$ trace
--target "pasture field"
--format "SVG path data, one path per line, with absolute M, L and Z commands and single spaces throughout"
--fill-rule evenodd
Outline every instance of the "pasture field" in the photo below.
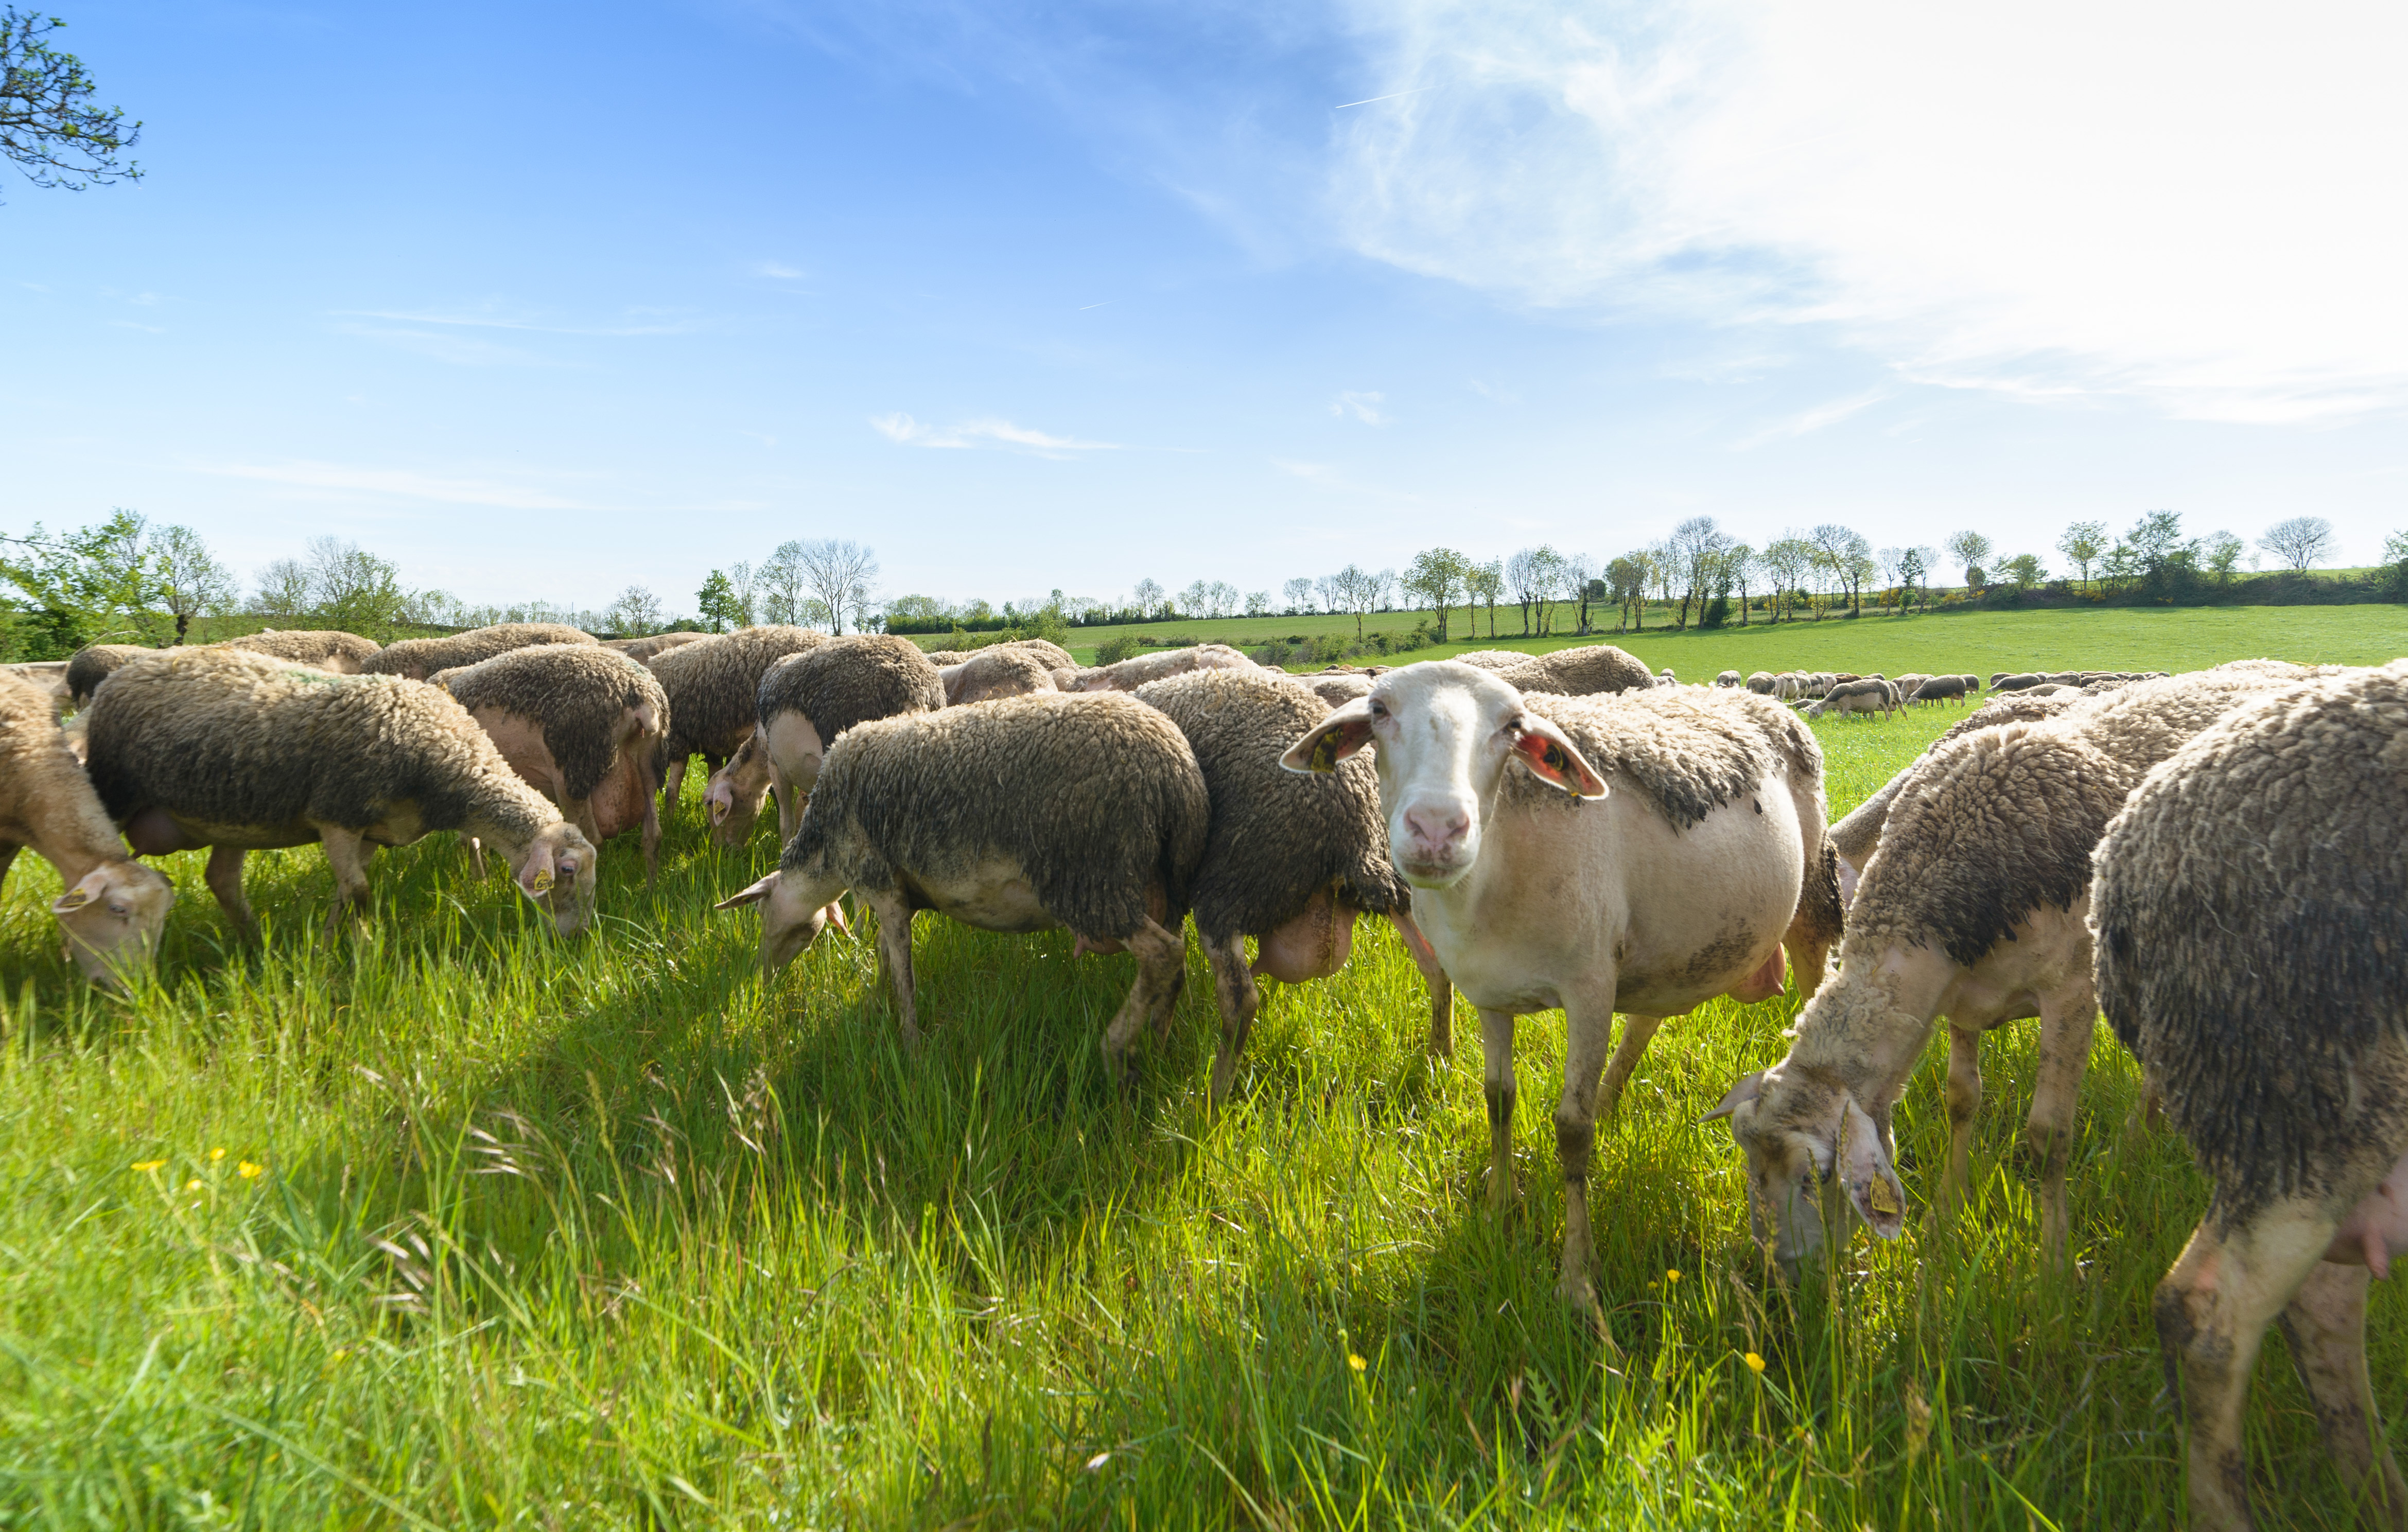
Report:
M 374 917 L 329 939 L 320 930 L 332 882 L 316 849 L 252 858 L 265 945 L 233 947 L 192 852 L 164 862 L 179 887 L 159 985 L 128 1004 L 92 996 L 59 955 L 48 865 L 20 858 L 0 923 L 0 1527 L 2137 1527 L 2177 1524 L 2182 1484 L 2147 1300 L 2203 1205 L 2183 1144 L 2132 1123 L 2137 1071 L 2100 1028 L 2071 1181 L 2077 1274 L 2042 1276 L 2028 1179 L 2013 1146 L 2033 1080 L 2035 1023 L 1992 1038 L 1971 1206 L 1878 1249 L 1862 1236 L 1794 1290 L 1770 1280 L 1748 1241 L 1737 1152 L 1720 1124 L 1697 1125 L 1736 1076 L 1778 1058 L 1796 1000 L 1713 1004 L 1664 1027 L 1598 1146 L 1593 1195 L 1603 1333 L 1551 1296 L 1563 1210 L 1549 1115 L 1560 1078 L 1560 1019 L 1522 1024 L 1515 1213 L 1487 1212 L 1476 1018 L 1460 1006 L 1455 1056 L 1434 1070 L 1422 1056 L 1420 981 L 1389 932 L 1366 924 L 1344 973 L 1270 995 L 1228 1110 L 1210 1112 L 1203 1091 L 1217 1020 L 1198 957 L 1171 1032 L 1125 1094 L 1106 1081 L 1096 1039 L 1129 980 L 1126 957 L 1071 959 L 1068 936 L 1000 937 L 920 922 L 925 1049 L 898 1051 L 867 943 L 826 937 L 774 986 L 754 965 L 755 919 L 708 907 L 774 864 L 770 837 L 722 852 L 701 836 L 694 782 L 649 893 L 631 837 L 607 852 L 598 928 L 565 944 L 446 838 L 376 858 Z M 2343 1526 L 2351 1515 L 2276 1336 L 2260 1373 L 2252 1442 L 2270 1525 Z M 2224 612 L 2171 614 L 2118 652 L 2101 637 L 2124 613 L 2086 614 L 2064 658 L 2106 666 L 2296 651 L 2281 637 L 2195 634 Z M 1826 721 L 1835 815 L 1867 795 L 1958 714 L 1934 707 L 1891 722 Z M 1937 1052 L 1898 1114 L 1901 1173 L 1921 1214 L 1945 1153 Z M 1963 636 L 1948 668 L 1985 669 L 1963 619 L 1846 626 L 1852 668 L 1919 669 L 1922 634 Z M 2394 1425 L 2408 1416 L 2408 1334 L 2392 1284 L 2378 1284 L 2372 1327 L 2378 1396 Z M 2298 657 L 2387 658 L 2408 645 L 2358 630 L 2295 639 Z M 1684 675 L 1754 640 L 1669 640 Z M 2367 609 L 2300 609 L 2300 622 L 2358 620 Z

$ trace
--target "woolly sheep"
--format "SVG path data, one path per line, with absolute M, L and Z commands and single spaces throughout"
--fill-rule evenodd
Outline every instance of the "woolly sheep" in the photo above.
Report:
M 517 773 L 558 807 L 595 846 L 631 828 L 639 828 L 648 885 L 656 875 L 660 828 L 654 806 L 656 749 L 667 724 L 668 704 L 658 680 L 644 664 L 599 646 L 549 644 L 508 651 L 473 666 L 439 672 L 432 679 L 466 708 Z
M 74 653 L 65 664 L 64 683 L 72 707 L 79 709 L 88 706 L 100 684 L 124 665 L 136 659 L 162 651 L 143 645 L 99 644 L 86 646 Z
M 1658 687 L 1673 686 L 1679 684 L 1677 678 L 1672 669 L 1667 667 L 1655 676 L 1655 685 Z
M 1742 674 L 1735 669 L 1727 669 L 1717 674 L 1713 685 L 1721 688 L 1737 688 L 1742 685 Z
M 1521 692 L 1572 696 L 1606 694 L 1651 688 L 1654 682 L 1641 662 L 1613 645 L 1591 645 L 1565 649 L 1536 656 L 1496 651 L 1500 662 L 1481 665 Z
M 927 657 L 932 664 L 941 668 L 959 664 L 970 658 L 977 651 L 936 651 L 928 652 Z
M 31 680 L 0 674 L 0 878 L 27 846 L 55 867 L 65 888 L 48 907 L 60 923 L 69 952 L 91 981 L 106 991 L 122 992 L 128 976 L 150 968 L 175 891 L 164 874 L 132 860 L 58 724 L 52 692 Z
M 598 852 L 582 834 L 519 777 L 466 709 L 440 688 L 392 676 L 341 676 L 237 650 L 191 649 L 161 651 L 122 666 L 93 702 L 89 726 L 89 770 L 102 804 L 139 855 L 212 846 L 205 878 L 230 919 L 248 935 L 256 927 L 240 884 L 247 852 L 322 842 L 338 891 L 328 926 L 368 895 L 366 862 L 374 847 L 408 844 L 433 831 L 456 830 L 491 843 L 508 858 L 520 891 L 546 909 L 563 936 L 581 930 L 592 913 Z
M 1028 644 L 999 644 L 973 652 L 956 664 L 938 667 L 946 705 L 960 705 L 1056 689 L 1053 673 L 1061 667 L 1052 664 L 1050 655 Z
M 1918 703 L 1954 700 L 1963 704 L 1967 694 L 1966 680 L 1962 675 L 1934 676 L 1921 681 L 1909 699 Z
M 338 673 L 359 673 L 369 659 L 380 651 L 381 646 L 368 638 L 340 630 L 267 630 L 222 641 L 222 647 L 258 652 Z
M 1183 923 L 1190 886 L 1211 823 L 1208 792 L 1192 751 L 1170 719 L 1125 693 L 1065 697 L 1026 696 L 858 724 L 829 751 L 809 805 L 776 872 L 721 903 L 723 909 L 763 903 L 761 961 L 774 973 L 809 945 L 824 924 L 826 906 L 848 887 L 878 916 L 881 952 L 905 1044 L 919 1040 L 910 923 L 916 909 L 932 909 L 980 929 L 1023 932 L 1065 925 L 1079 938 L 1076 952 L 1135 952 L 1140 973 L 1102 1039 L 1108 1064 L 1125 1080 L 1140 1023 L 1164 1031 L 1184 978 Z
M 1885 721 L 1898 706 L 1895 687 L 1882 680 L 1856 680 L 1834 685 L 1819 699 L 1803 709 L 1806 718 L 1820 718 L 1835 712 L 1842 716 L 1854 713 L 1877 714 Z
M 762 677 L 775 661 L 825 642 L 824 636 L 797 626 L 763 624 L 671 648 L 647 661 L 661 683 L 669 705 L 668 726 L 659 749 L 659 766 L 655 774 L 666 809 L 674 815 L 691 756 L 704 756 L 707 773 L 717 771 L 752 736 L 757 724 L 757 690 Z
M 408 639 L 391 644 L 361 663 L 360 673 L 396 675 L 423 681 L 437 671 L 466 666 L 512 650 L 546 644 L 598 645 L 592 636 L 566 624 L 545 623 L 497 623 L 444 637 Z
M 749 839 L 766 797 L 774 791 L 778 799 L 781 846 L 792 838 L 827 751 L 848 729 L 867 721 L 940 709 L 948 704 L 940 675 L 917 647 L 900 637 L 859 636 L 834 639 L 772 663 L 756 687 L 754 733 L 710 780 L 703 797 L 715 842 L 735 847 Z
M 1221 668 L 1242 670 L 1259 668 L 1253 660 L 1237 649 L 1216 642 L 1164 650 L 1130 658 L 1111 666 L 1072 671 L 1067 680 L 1058 673 L 1055 683 L 1065 692 L 1090 693 L 1134 690 L 1151 681 L 1196 669 Z
M 2401 1517 L 2408 1494 L 2370 1389 L 2364 1334 L 2370 1284 L 2408 1244 L 2408 661 L 2279 689 L 2200 734 L 2148 774 L 2098 847 L 2092 908 L 2098 995 L 2117 1036 L 2136 1055 L 2214 1187 L 2206 1215 L 2155 1295 L 2156 1319 L 2180 1417 L 2187 1423 L 2190 1525 L 2202 1528 L 2250 1525 L 2244 1414 L 2251 1376 L 2267 1324 L 2277 1316 L 2352 1500 Z
M 1366 674 L 1332 674 L 1324 672 L 1300 679 L 1327 706 L 1336 707 L 1358 697 L 1369 695 L 1376 677 Z
M 1150 683 L 1134 694 L 1172 720 L 1188 740 L 1203 775 L 1211 809 L 1206 848 L 1190 890 L 1197 930 L 1215 979 L 1223 1028 L 1211 1084 L 1215 1101 L 1225 1097 L 1260 1002 L 1255 974 L 1292 983 L 1326 977 L 1345 965 L 1357 913 L 1389 916 L 1424 975 L 1431 998 L 1429 1051 L 1440 1059 L 1452 1053 L 1452 985 L 1409 916 L 1410 895 L 1389 858 L 1375 775 L 1368 759 L 1353 760 L 1332 773 L 1302 775 L 1282 769 L 1278 758 L 1288 743 L 1326 717 L 1330 706 L 1297 681 L 1273 672 L 1199 671 Z M 1245 938 L 1257 938 L 1257 956 L 1249 971 Z
M 1989 689 L 1994 693 L 2020 691 L 2044 683 L 2045 677 L 2033 673 L 2017 673 L 1993 677 Z
M 614 651 L 635 661 L 645 662 L 666 650 L 715 636 L 705 631 L 679 630 L 636 637 L 603 640 L 601 647 Z
M 1942 1197 L 1950 1201 L 1964 1184 L 1980 1094 L 1979 1044 L 1984 1033 L 2016 1018 L 2042 1018 L 2041 1064 L 2027 1129 L 2039 1159 L 2043 1247 L 2052 1261 L 2063 1258 L 2067 1225 L 2065 1182 L 2075 1107 L 2097 1012 L 2086 917 L 2091 852 L 2142 774 L 2250 696 L 2286 684 L 2272 675 L 2210 671 L 2137 686 L 2068 708 L 2053 718 L 1985 728 L 1945 742 L 1909 768 L 1855 894 L 1837 976 L 1801 1011 L 1790 1053 L 1770 1069 L 1743 1078 L 1718 1107 L 1748 1157 L 1752 1219 L 1758 1238 L 1785 1264 L 1819 1249 L 1822 1224 L 1800 1193 L 1801 1177 L 1823 1177 L 1843 1162 L 1847 1194 L 1858 1215 L 1884 1239 L 1897 1237 L 1905 1207 L 1888 1149 L 1888 1122 L 1938 1015 L 1947 1015 L 1951 1038 L 1947 1103 L 1954 1136 Z

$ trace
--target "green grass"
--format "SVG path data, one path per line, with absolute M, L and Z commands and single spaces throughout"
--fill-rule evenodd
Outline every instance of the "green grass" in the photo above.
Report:
M 1601 1143 L 1592 1195 L 1610 1343 L 1550 1296 L 1562 1210 L 1549 1110 L 1560 1081 L 1560 1022 L 1528 1017 L 1520 1030 L 1519 1211 L 1500 1224 L 1484 1210 L 1484 1117 L 1470 1014 L 1442 1070 L 1419 1057 L 1419 981 L 1389 934 L 1368 926 L 1342 975 L 1271 995 L 1228 1111 L 1206 1110 L 1212 986 L 1197 961 L 1172 1034 L 1125 1095 L 1107 1082 L 1096 1044 L 1131 960 L 1070 957 L 1068 937 L 1009 938 L 920 923 L 925 1050 L 898 1052 L 867 945 L 827 938 L 773 986 L 753 965 L 754 919 L 707 908 L 772 863 L 767 836 L 740 854 L 709 850 L 688 802 L 650 895 L 631 843 L 609 849 L 600 929 L 563 944 L 446 842 L 377 858 L 377 916 L 331 941 L 317 931 L 332 885 L 316 850 L 255 857 L 251 893 L 271 925 L 263 950 L 231 949 L 193 853 L 165 862 L 179 887 L 160 988 L 129 1005 L 94 999 L 58 955 L 48 866 L 21 858 L 0 928 L 0 1526 L 43 1527 L 1988 1526 L 2167 1526 L 2181 1489 L 2146 1299 L 2200 1211 L 2203 1189 L 2178 1140 L 2128 1127 L 2136 1072 L 2101 1029 L 2072 1180 L 2078 1281 L 2041 1275 L 2029 1184 L 2013 1147 L 2034 1075 L 2032 1023 L 1991 1041 L 1972 1206 L 1954 1226 L 1916 1223 L 1895 1247 L 1856 1242 L 1799 1292 L 1769 1281 L 1747 1239 L 1736 1150 L 1699 1117 L 1737 1074 L 1776 1059 L 1794 1003 L 1713 1004 L 1665 1027 Z M 2253 1432 L 2272 1525 L 2339 1527 L 2349 1514 L 2288 1369 L 2269 1360 Z M 1930 708 L 1898 721 L 1825 723 L 1835 810 L 1860 799 L 1957 714 Z M 2025 645 L 1974 618 L 1829 628 L 1857 667 L 1904 671 L 1926 633 Z M 1899 1113 L 1902 1175 L 1920 1203 L 1945 1152 L 1940 1069 L 1928 1064 Z M 2377 1392 L 2394 1423 L 2408 1415 L 2408 1338 L 2388 1283 L 2375 1296 Z M 2220 641 L 2184 626 L 2225 613 L 2113 614 L 2161 666 Z M 1665 640 L 1684 672 L 1761 641 L 1753 636 Z M 2107 624 L 2072 635 L 2086 661 L 2135 665 Z M 1799 662 L 1824 636 L 1800 628 L 1765 645 Z M 2292 651 L 2247 628 L 2217 657 Z M 2331 658 L 2381 646 L 2371 633 L 2335 632 Z M 1930 1409 L 1928 1439 L 1910 1435 L 1910 1398 Z

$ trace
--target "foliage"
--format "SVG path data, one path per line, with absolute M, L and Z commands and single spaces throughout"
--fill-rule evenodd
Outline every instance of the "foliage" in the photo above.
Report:
M 10 7 L 0 7 L 0 155 L 13 161 L 36 186 L 80 191 L 89 185 L 139 179 L 143 173 L 133 161 L 120 162 L 119 156 L 137 144 L 142 123 L 125 122 L 122 110 L 93 106 L 93 85 L 78 56 L 51 48 L 47 38 L 66 24 L 62 20 Z
M 1134 657 L 1141 651 L 1142 645 L 1137 634 L 1125 632 L 1105 640 L 1096 648 L 1095 664 L 1099 666 L 1113 665 Z
M 713 568 L 697 593 L 697 610 L 709 631 L 718 633 L 743 626 L 745 619 L 743 609 L 737 596 L 733 583 L 725 572 Z
M 659 598 L 640 584 L 631 584 L 623 591 L 603 614 L 606 623 L 610 631 L 623 637 L 643 637 L 662 630 L 664 609 Z
M 94 642 L 152 643 L 165 637 L 170 623 L 164 614 L 158 556 L 150 545 L 149 523 L 140 514 L 120 508 L 104 523 L 52 536 L 38 522 L 24 537 L 5 539 L 11 551 L 0 558 L 0 574 L 23 594 L 24 609 L 17 617 L 13 645 L 31 660 L 59 659 Z

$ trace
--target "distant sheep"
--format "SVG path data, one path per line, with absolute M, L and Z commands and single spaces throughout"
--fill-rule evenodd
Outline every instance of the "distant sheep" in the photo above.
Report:
M 938 668 L 947 705 L 959 705 L 1056 690 L 1053 673 L 1061 667 L 1052 663 L 1049 644 L 1041 650 L 1028 644 L 1000 644 L 971 652 L 964 660 Z
M 1054 678 L 1061 691 L 1082 693 L 1132 691 L 1151 681 L 1197 669 L 1220 668 L 1244 670 L 1261 668 L 1241 651 L 1225 644 L 1208 643 L 1164 650 L 1133 657 L 1111 666 L 1075 670 L 1067 680 L 1059 674 Z
M 268 630 L 224 640 L 223 647 L 263 653 L 339 673 L 360 673 L 366 662 L 380 651 L 380 646 L 373 640 L 340 630 Z
M 1899 707 L 1895 687 L 1883 680 L 1856 680 L 1835 685 L 1803 710 L 1808 718 L 1820 718 L 1831 713 L 1843 716 L 1855 713 L 1875 714 L 1886 720 Z
M 1642 662 L 1612 645 L 1594 645 L 1564 649 L 1538 656 L 1493 651 L 1500 659 L 1477 663 L 1523 693 L 1574 696 L 1610 694 L 1628 691 L 1651 689 L 1654 683 Z
M 752 736 L 757 724 L 757 690 L 762 677 L 775 661 L 826 642 L 824 636 L 798 626 L 761 624 L 665 650 L 647 662 L 661 683 L 669 705 L 668 729 L 659 748 L 660 766 L 655 775 L 667 813 L 675 814 L 690 758 L 698 753 L 705 758 L 706 773 L 717 771 Z
M 134 660 L 163 651 L 146 646 L 116 644 L 87 645 L 69 657 L 64 673 L 64 685 L 73 708 L 79 709 L 88 706 L 100 684 L 122 666 Z
M 1910 700 L 1919 703 L 1926 702 L 1955 701 L 1962 704 L 1967 696 L 1966 678 L 1960 675 L 1930 677 L 1918 685 Z
M 359 673 L 396 675 L 423 681 L 437 671 L 469 666 L 514 649 L 548 644 L 597 645 L 597 639 L 577 628 L 557 623 L 500 623 L 443 637 L 408 639 L 391 644 L 362 662 Z
M 1742 677 L 1741 672 L 1735 669 L 1726 669 L 1717 675 L 1713 683 L 1717 688 L 1737 688 L 1742 685 Z
M 636 637 L 604 640 L 601 647 L 614 651 L 635 661 L 645 662 L 668 649 L 715 636 L 705 631 L 681 630 Z
M 908 639 L 888 635 L 838 637 L 772 663 L 756 687 L 755 732 L 710 780 L 704 795 L 715 842 L 735 847 L 749 840 L 766 797 L 774 792 L 779 806 L 780 846 L 792 838 L 828 749 L 850 728 L 871 720 L 935 710 L 948 705 L 941 675 Z M 1018 655 L 1031 666 L 1040 663 L 1035 656 Z

